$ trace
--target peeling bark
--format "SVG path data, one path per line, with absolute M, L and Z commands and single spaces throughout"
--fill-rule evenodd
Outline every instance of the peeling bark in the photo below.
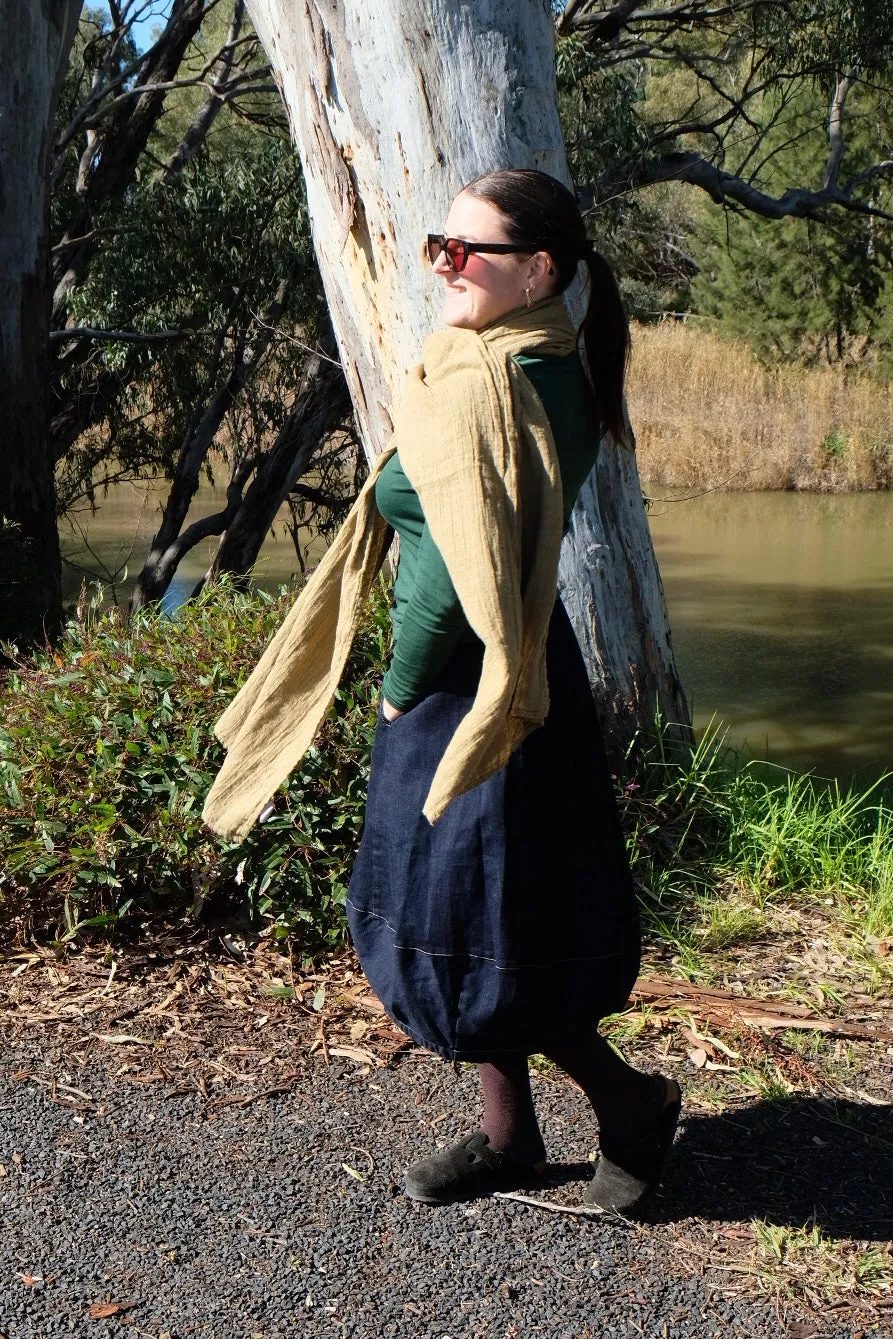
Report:
M 553 17 L 548 0 L 312 0 L 248 0 L 249 10 L 281 89 L 304 170 L 315 245 L 357 422 L 370 460 L 382 449 L 391 431 L 391 407 L 408 365 L 418 360 L 422 339 L 439 323 L 440 285 L 419 258 L 423 236 L 441 228 L 454 195 L 473 175 L 501 166 L 532 166 L 569 181 L 556 102 Z M 656 706 L 686 734 L 687 710 L 672 657 L 665 607 L 632 454 L 606 444 L 595 478 L 583 490 L 561 558 L 562 590 L 593 675 L 595 693 L 612 753 L 617 756 L 639 727 L 651 727 Z M 580 293 L 569 304 L 580 314 Z

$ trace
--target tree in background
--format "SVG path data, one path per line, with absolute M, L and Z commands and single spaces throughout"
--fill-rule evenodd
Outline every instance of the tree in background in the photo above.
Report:
M 593 82 L 624 74 L 633 85 L 648 82 L 632 109 L 632 129 L 617 153 L 596 167 L 589 182 L 578 182 L 579 195 L 597 207 L 653 184 L 677 182 L 696 187 L 715 203 L 776 219 L 791 216 L 824 219 L 831 209 L 882 216 L 887 212 L 876 196 L 888 188 L 893 170 L 883 129 L 878 127 L 864 165 L 856 169 L 845 159 L 850 131 L 846 119 L 846 102 L 855 85 L 886 88 L 893 54 L 893 8 L 884 0 L 731 0 L 718 7 L 709 0 L 682 0 L 658 9 L 637 0 L 622 0 L 607 9 L 592 0 L 570 0 L 558 6 L 558 37 L 577 36 L 590 54 L 587 77 Z M 778 129 L 795 105 L 806 115 L 802 94 L 812 88 L 821 95 L 810 104 L 811 127 L 824 138 L 824 166 L 819 183 L 801 179 L 795 160 L 768 182 L 764 174 L 766 153 L 778 152 Z
M 624 190 L 605 195 L 589 215 L 591 235 L 614 267 L 630 318 L 646 321 L 676 306 L 698 268 L 688 249 L 694 227 L 687 189 L 674 182 L 640 190 Z M 645 61 L 615 67 L 606 62 L 599 42 L 588 41 L 583 33 L 572 32 L 556 41 L 556 64 L 559 113 L 565 137 L 571 180 L 588 184 L 605 176 L 622 156 L 633 161 L 646 151 L 648 131 L 646 109 L 650 79 Z
M 123 478 L 167 477 L 172 483 L 161 522 L 134 591 L 134 605 L 162 598 L 184 554 L 209 536 L 223 536 L 211 569 L 243 573 L 251 567 L 278 508 L 314 462 L 332 430 L 349 421 L 349 405 L 335 354 L 310 241 L 300 169 L 289 149 L 282 105 L 240 1 L 230 5 L 206 3 L 197 29 L 184 44 L 183 16 L 195 8 L 172 9 L 147 62 L 133 48 L 127 15 L 87 10 L 71 64 L 60 121 L 55 204 L 57 265 L 53 433 L 61 509 Z M 190 504 L 210 464 L 228 477 L 225 505 L 214 514 L 187 525 Z M 344 508 L 346 487 L 334 451 L 326 455 L 323 481 L 309 492 L 335 516 Z M 134 124 L 135 111 L 154 88 L 159 96 Z M 306 488 L 291 498 L 298 508 L 308 504 Z M 150 83 L 127 82 L 146 66 Z M 350 447 L 353 435 L 342 430 L 338 441 Z M 174 76 L 158 91 L 159 73 Z
M 893 248 L 891 220 L 875 213 L 833 212 L 822 220 L 789 217 L 774 222 L 757 216 L 704 209 L 692 249 L 701 269 L 691 287 L 696 310 L 712 317 L 723 331 L 748 341 L 760 358 L 851 363 L 888 358 L 893 351 L 889 277 Z M 768 184 L 794 167 L 802 179 L 819 182 L 826 165 L 822 141 L 814 128 L 821 105 L 815 89 L 806 89 L 781 118 L 769 113 L 776 127 L 763 145 L 761 176 Z M 877 142 L 893 144 L 893 100 L 881 90 L 856 85 L 847 100 L 848 138 L 847 152 L 851 171 L 869 171 Z M 880 206 L 886 194 L 878 181 L 874 203 Z
M 47 332 L 50 299 L 48 273 L 49 230 L 48 203 L 53 119 L 60 82 L 77 21 L 81 0 L 58 0 L 54 5 L 35 5 L 27 0 L 1 0 L 0 11 L 0 159 L 3 186 L 0 190 L 0 235 L 3 239 L 3 263 L 0 269 L 0 403 L 3 407 L 2 450 L 0 454 L 0 637 L 39 636 L 45 627 L 50 631 L 61 614 L 59 551 L 53 500 L 52 467 L 48 451 Z

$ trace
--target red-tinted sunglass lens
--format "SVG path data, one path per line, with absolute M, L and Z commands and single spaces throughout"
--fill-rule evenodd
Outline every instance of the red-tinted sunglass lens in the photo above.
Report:
M 426 249 L 429 262 L 434 266 L 441 254 L 445 254 L 449 267 L 455 271 L 461 271 L 467 262 L 468 252 L 463 241 L 458 239 L 447 238 L 437 235 L 429 234 L 426 243 Z
M 455 239 L 447 239 L 445 250 L 450 264 L 453 269 L 458 272 L 462 271 L 467 263 L 468 253 L 463 242 Z

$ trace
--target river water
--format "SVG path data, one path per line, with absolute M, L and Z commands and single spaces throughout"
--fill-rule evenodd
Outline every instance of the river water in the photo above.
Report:
M 893 498 L 879 493 L 823 495 L 778 492 L 721 494 L 654 500 L 648 516 L 665 586 L 678 665 L 699 727 L 722 720 L 730 741 L 757 757 L 827 776 L 872 778 L 893 767 Z M 93 576 L 127 566 L 114 585 L 119 602 L 127 598 L 151 537 L 164 488 L 124 485 L 114 490 L 94 514 L 78 518 L 92 554 L 77 531 L 63 530 L 63 551 Z M 260 583 L 273 588 L 299 570 L 291 540 L 283 524 L 264 546 L 257 571 Z M 206 569 L 214 540 L 186 559 L 168 596 L 168 608 L 183 600 Z M 189 519 L 219 509 L 224 491 L 204 484 Z M 66 572 L 66 597 L 73 600 L 83 577 L 79 570 Z
M 881 493 L 823 495 L 773 492 L 708 495 L 685 501 L 655 501 L 650 510 L 650 523 L 666 591 L 677 662 L 699 726 L 716 716 L 728 724 L 730 741 L 746 745 L 751 755 L 829 776 L 871 778 L 893 766 L 893 495 Z

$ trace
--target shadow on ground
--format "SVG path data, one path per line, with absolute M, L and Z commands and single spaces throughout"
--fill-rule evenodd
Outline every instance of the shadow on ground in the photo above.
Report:
M 778 1224 L 800 1227 L 813 1220 L 828 1236 L 887 1241 L 893 1238 L 893 1108 L 842 1100 L 794 1097 L 762 1102 L 726 1113 L 688 1116 L 684 1121 L 660 1194 L 643 1217 L 654 1223 L 696 1217 L 732 1222 L 761 1218 Z

